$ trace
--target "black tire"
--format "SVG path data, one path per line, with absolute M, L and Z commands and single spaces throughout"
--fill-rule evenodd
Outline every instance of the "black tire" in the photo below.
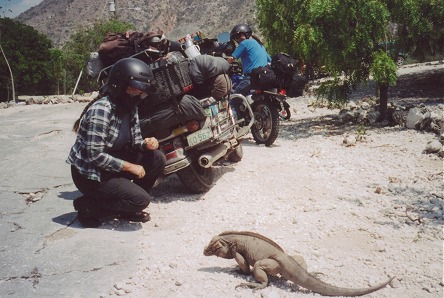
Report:
M 176 172 L 176 173 L 180 180 L 191 192 L 196 193 L 204 193 L 208 191 L 211 187 L 214 181 L 214 175 L 212 167 L 208 168 L 204 168 L 199 165 L 196 158 L 189 166 Z
M 313 66 L 312 71 L 312 79 L 319 79 L 321 76 L 320 68 L 316 66 Z
M 402 66 L 404 64 L 404 60 L 405 60 L 403 56 L 397 56 L 396 61 L 395 61 L 398 67 Z
M 253 103 L 252 108 L 253 109 L 255 118 L 253 126 L 251 128 L 251 132 L 253 137 L 257 144 L 264 144 L 268 147 L 272 145 L 277 138 L 279 131 L 280 126 L 278 109 L 271 103 L 267 101 L 262 100 L 258 100 Z
M 232 162 L 236 163 L 241 161 L 243 157 L 243 149 L 242 144 L 238 144 L 235 148 L 228 156 L 228 160 Z

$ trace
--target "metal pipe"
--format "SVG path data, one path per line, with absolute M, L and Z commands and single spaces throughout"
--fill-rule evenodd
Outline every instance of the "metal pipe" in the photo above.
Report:
M 201 155 L 198 160 L 200 166 L 206 168 L 210 168 L 215 161 L 216 161 L 225 155 L 230 147 L 231 147 L 230 143 L 226 142 L 228 143 L 223 143 L 218 145 L 210 151 L 206 153 Z

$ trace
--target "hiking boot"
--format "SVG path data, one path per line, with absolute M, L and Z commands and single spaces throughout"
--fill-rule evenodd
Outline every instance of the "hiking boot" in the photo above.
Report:
M 117 213 L 97 208 L 92 206 L 90 202 L 90 198 L 86 198 L 85 196 L 81 196 L 73 202 L 74 209 L 78 211 L 78 215 L 77 218 L 82 225 L 83 226 L 89 228 L 95 228 L 100 226 L 105 218 L 115 217 Z
M 136 222 L 141 222 L 143 223 L 148 221 L 151 219 L 149 214 L 147 212 L 141 211 L 139 212 L 121 212 L 119 218 L 122 219 L 129 221 Z

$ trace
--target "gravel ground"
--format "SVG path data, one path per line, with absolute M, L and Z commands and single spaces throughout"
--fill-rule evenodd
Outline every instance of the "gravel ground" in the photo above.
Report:
M 368 295 L 370 297 L 443 297 L 443 162 L 437 155 L 423 154 L 426 142 L 437 138 L 434 134 L 396 127 L 366 129 L 366 140 L 349 147 L 343 146 L 344 133 L 356 133 L 357 126 L 336 126 L 331 123 L 339 111 L 309 107 L 310 97 L 289 99 L 294 112 L 290 120 L 282 123 L 282 129 L 278 139 L 271 148 L 256 145 L 251 137 L 243 140 L 244 158 L 238 164 L 223 163 L 216 166 L 217 180 L 213 188 L 204 195 L 190 195 L 175 176 L 168 177 L 152 191 L 153 200 L 148 209 L 152 217 L 151 221 L 143 225 L 143 234 L 137 245 L 140 252 L 137 272 L 110 290 L 110 295 L 125 295 L 129 297 L 310 297 L 319 295 L 299 288 L 290 282 L 274 277 L 266 289 L 254 292 L 249 289 L 234 287 L 239 283 L 255 279 L 239 274 L 236 261 L 204 256 L 203 249 L 212 237 L 226 230 L 251 231 L 262 234 L 274 240 L 290 254 L 300 254 L 306 259 L 309 272 L 317 272 L 320 279 L 337 286 L 354 288 L 371 286 L 386 280 L 391 276 L 397 276 L 390 286 Z M 434 109 L 443 112 L 442 97 L 428 101 Z M 370 87 L 355 94 L 355 98 L 371 93 L 374 89 Z M 406 73 L 423 70 L 411 68 Z

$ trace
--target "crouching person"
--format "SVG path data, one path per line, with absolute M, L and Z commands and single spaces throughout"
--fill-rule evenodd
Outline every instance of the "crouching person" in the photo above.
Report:
M 158 149 L 158 141 L 154 138 L 142 138 L 137 107 L 142 100 L 149 100 L 155 90 L 153 73 L 146 63 L 134 58 L 126 58 L 115 63 L 110 72 L 108 80 L 108 96 L 93 100 L 84 110 L 72 129 L 78 133 L 75 142 L 71 149 L 67 161 L 71 165 L 72 181 L 83 195 L 74 201 L 73 206 L 78 212 L 78 220 L 85 227 L 99 227 L 103 220 L 111 217 L 138 222 L 145 222 L 150 220 L 150 215 L 143 210 L 150 204 L 150 197 L 149 193 L 155 182 L 162 172 L 165 165 L 165 155 Z

